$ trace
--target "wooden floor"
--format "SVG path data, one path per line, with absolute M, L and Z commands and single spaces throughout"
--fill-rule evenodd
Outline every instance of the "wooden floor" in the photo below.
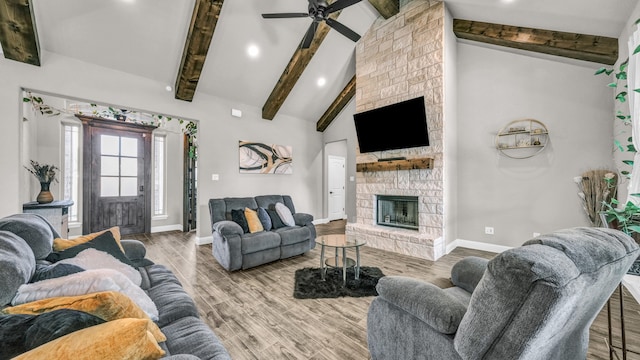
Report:
M 173 232 L 134 236 L 146 244 L 148 258 L 173 270 L 187 291 L 194 299 L 203 318 L 223 342 L 234 360 L 251 359 L 368 359 L 366 332 L 366 314 L 373 297 L 299 300 L 292 297 L 294 273 L 298 268 L 319 266 L 319 247 L 304 255 L 242 271 L 229 273 L 217 264 L 211 253 L 211 245 L 195 246 L 193 233 Z M 458 248 L 435 262 L 364 247 L 361 252 L 362 266 L 377 266 L 387 275 L 403 275 L 431 282 L 442 287 L 452 286 L 449 280 L 451 266 L 460 259 L 471 255 L 491 258 L 496 254 L 462 248 Z M 628 359 L 640 359 L 640 312 L 640 305 L 626 293 L 625 298 L 627 329 L 627 341 L 637 353 L 629 353 Z M 588 359 L 609 359 L 605 339 L 607 330 L 606 313 L 603 309 L 592 326 Z M 344 220 L 317 226 L 318 234 L 344 232 Z M 614 344 L 619 344 L 619 333 L 614 337 Z M 614 326 L 618 323 L 619 316 L 614 314 Z M 615 300 L 614 309 L 619 305 Z

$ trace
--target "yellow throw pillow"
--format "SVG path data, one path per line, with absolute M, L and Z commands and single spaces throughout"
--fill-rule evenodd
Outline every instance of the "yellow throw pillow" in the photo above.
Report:
M 37 315 L 48 312 L 61 309 L 68 309 L 82 311 L 98 317 L 106 321 L 111 321 L 124 318 L 130 318 L 149 319 L 148 315 L 130 298 L 126 295 L 120 292 L 114 291 L 103 291 L 105 292 L 92 293 L 84 295 L 74 296 L 48 298 L 15 306 L 2 309 L 1 312 L 7 314 L 18 314 Z M 154 322 L 149 327 L 157 342 L 161 342 L 166 341 L 166 337 Z
M 112 232 L 113 236 L 123 253 L 125 253 L 124 249 L 120 243 L 121 237 L 118 225 L 113 227 L 99 232 L 96 232 L 71 239 L 66 239 L 58 238 L 54 239 L 53 244 L 53 251 L 60 251 L 65 250 L 74 246 L 85 243 L 108 231 Z
M 151 360 L 161 358 L 165 353 L 160 347 L 149 330 L 149 326 L 154 322 L 148 319 L 125 318 L 112 321 L 80 330 L 56 339 L 20 355 L 14 358 L 20 360 L 47 359 L 60 359 L 89 360 L 99 359 L 104 360 L 139 359 Z
M 256 211 L 253 210 L 248 208 L 244 209 L 245 218 L 246 218 L 250 233 L 254 233 L 262 231 L 264 231 L 264 229 Z

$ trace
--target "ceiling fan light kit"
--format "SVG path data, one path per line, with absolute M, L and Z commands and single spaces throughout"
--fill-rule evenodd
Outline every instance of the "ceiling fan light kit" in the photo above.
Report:
M 360 35 L 336 20 L 328 17 L 331 14 L 362 1 L 360 0 L 338 0 L 330 4 L 325 0 L 308 0 L 308 13 L 284 13 L 262 14 L 262 17 L 266 19 L 289 18 L 297 18 L 308 17 L 313 20 L 306 33 L 302 44 L 302 48 L 309 48 L 316 32 L 319 23 L 323 21 L 330 27 L 351 40 L 356 42 L 360 39 Z

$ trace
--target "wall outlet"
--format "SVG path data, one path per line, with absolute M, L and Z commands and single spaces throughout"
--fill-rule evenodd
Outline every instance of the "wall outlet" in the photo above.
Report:
M 492 227 L 485 227 L 485 234 L 492 235 L 494 234 L 494 228 Z
M 534 238 L 540 236 L 540 233 L 536 232 L 534 232 L 533 235 Z
M 212 174 L 211 178 L 213 182 L 214 181 L 218 181 L 219 179 L 219 174 Z

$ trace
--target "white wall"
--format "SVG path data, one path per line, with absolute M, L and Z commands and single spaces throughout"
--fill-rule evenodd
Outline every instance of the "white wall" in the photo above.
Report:
M 613 104 L 606 78 L 593 76 L 599 64 L 570 63 L 535 57 L 464 43 L 458 43 L 458 127 L 458 185 L 457 222 L 459 239 L 508 246 L 517 246 L 531 238 L 534 232 L 544 233 L 562 228 L 588 225 L 580 204 L 573 178 L 586 170 L 596 168 L 612 168 L 612 138 L 611 115 Z M 494 138 L 498 130 L 510 121 L 524 118 L 534 118 L 546 124 L 550 133 L 550 145 L 539 155 L 529 159 L 515 160 L 501 156 L 494 146 Z M 495 227 L 495 235 L 484 235 L 484 226 Z
M 261 119 L 261 109 L 241 105 L 219 99 L 212 106 L 212 113 L 200 121 L 199 135 L 198 186 L 198 237 L 211 235 L 208 199 L 213 198 L 237 196 L 250 196 L 272 194 L 286 194 L 291 195 L 297 212 L 309 213 L 316 218 L 322 218 L 322 134 L 316 131 L 314 123 L 278 114 L 272 122 Z M 289 145 L 293 146 L 293 175 L 239 174 L 238 142 L 242 140 L 255 141 L 272 144 Z M 231 107 L 243 110 L 243 117 L 239 119 L 231 116 Z M 210 176 L 215 173 L 220 175 L 220 181 L 212 181 Z
M 22 87 L 67 98 L 88 99 L 127 108 L 165 114 L 175 117 L 199 120 L 198 225 L 197 236 L 207 236 L 211 233 L 207 202 L 209 198 L 225 196 L 247 196 L 261 194 L 289 194 L 293 197 L 297 210 L 307 212 L 317 217 L 321 214 L 322 168 L 322 135 L 315 131 L 315 123 L 279 114 L 273 121 L 261 120 L 261 110 L 196 92 L 193 102 L 187 102 L 174 99 L 173 94 L 163 90 L 166 85 L 144 78 L 71 59 L 44 51 L 42 55 L 42 67 L 37 67 L 0 58 L 0 117 L 3 129 L 0 135 L 0 167 L 4 170 L 0 185 L 0 217 L 20 212 L 23 201 L 18 190 L 26 172 L 22 167 L 23 157 L 19 140 L 22 132 Z M 293 146 L 294 175 L 240 175 L 238 169 L 238 140 L 249 140 Z M 231 107 L 243 109 L 243 119 L 232 118 L 230 114 Z M 220 181 L 210 181 L 213 172 L 220 174 Z
M 356 181 L 350 181 L 350 177 L 356 177 L 356 154 L 357 140 L 353 118 L 356 109 L 354 97 L 344 108 L 327 128 L 323 133 L 323 141 L 325 144 L 341 140 L 345 140 L 347 153 L 346 158 L 346 206 L 345 211 L 348 218 L 348 222 L 356 222 Z M 325 216 L 328 212 L 325 200 L 324 212 Z
M 444 59 L 443 63 L 444 97 L 443 145 L 444 177 L 443 181 L 444 199 L 444 204 L 443 208 L 444 216 L 444 233 L 445 245 L 450 244 L 457 239 L 458 207 L 457 209 L 458 189 L 458 150 L 457 105 L 458 101 L 457 94 L 457 46 L 455 34 L 453 32 L 453 17 L 445 5 L 444 30 Z

